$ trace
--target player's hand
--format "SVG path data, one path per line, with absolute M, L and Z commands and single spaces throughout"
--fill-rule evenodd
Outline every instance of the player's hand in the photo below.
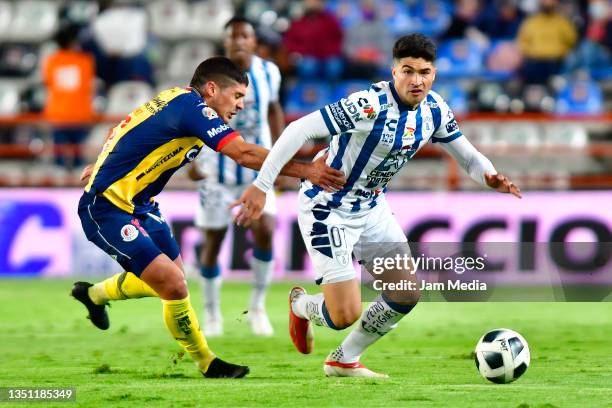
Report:
M 88 182 L 89 179 L 93 171 L 94 165 L 92 164 L 88 164 L 83 170 L 80 176 L 80 181 Z
M 263 211 L 266 199 L 266 195 L 264 192 L 253 185 L 250 185 L 243 193 L 241 197 L 230 205 L 230 208 L 241 206 L 235 218 L 235 222 L 240 226 L 249 227 L 254 220 L 259 219 Z
M 330 167 L 326 163 L 326 161 L 328 154 L 326 154 L 313 162 L 310 167 L 310 172 L 307 177 L 308 180 L 315 185 L 319 186 L 328 192 L 333 192 L 342 188 L 346 182 L 346 179 L 343 172 Z
M 492 188 L 499 192 L 504 193 L 509 193 L 519 198 L 522 198 L 521 192 L 519 188 L 513 183 L 504 175 L 499 173 L 495 175 L 486 174 L 484 175 L 485 179 L 487 185 Z

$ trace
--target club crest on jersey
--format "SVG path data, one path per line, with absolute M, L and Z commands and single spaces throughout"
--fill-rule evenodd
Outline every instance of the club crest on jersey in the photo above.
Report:
M 185 155 L 185 160 L 186 158 L 187 162 L 192 162 L 196 157 L 201 149 L 201 148 L 197 146 L 194 146 L 190 149 L 189 149 Z
M 344 266 L 348 265 L 349 261 L 350 261 L 350 257 L 347 251 L 343 250 L 337 250 L 339 251 L 335 251 L 335 258 L 340 265 Z
M 131 224 L 125 224 L 121 229 L 121 236 L 123 241 L 125 242 L 129 242 L 133 241 L 138 237 L 139 233 L 138 229 L 133 225 Z
M 210 120 L 211 120 L 218 117 L 217 113 L 211 108 L 207 106 L 205 106 L 202 110 L 202 115 Z

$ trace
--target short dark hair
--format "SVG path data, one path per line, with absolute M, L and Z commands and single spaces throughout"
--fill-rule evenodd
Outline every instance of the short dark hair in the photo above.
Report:
M 76 24 L 68 23 L 60 26 L 54 37 L 54 38 L 60 49 L 66 49 L 70 47 L 74 44 L 78 43 L 80 28 Z
M 255 29 L 255 26 L 252 21 L 251 21 L 247 18 L 245 16 L 239 15 L 235 15 L 229 20 L 227 22 L 224 26 L 224 29 L 226 29 L 232 25 L 242 23 L 250 25 Z
M 421 58 L 430 62 L 434 62 L 436 58 L 436 46 L 430 38 L 420 33 L 414 33 L 400 37 L 395 43 L 393 49 L 393 57 L 395 61 L 405 57 Z
M 200 63 L 196 69 L 190 83 L 190 86 L 197 89 L 205 85 L 208 81 L 212 81 L 216 83 L 222 88 L 232 85 L 232 82 L 237 82 L 248 86 L 249 82 L 247 74 L 228 58 L 219 56 L 209 58 Z

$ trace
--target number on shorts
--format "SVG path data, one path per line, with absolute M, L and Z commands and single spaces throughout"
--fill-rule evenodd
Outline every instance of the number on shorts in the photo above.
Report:
M 337 248 L 344 247 L 346 239 L 345 234 L 345 228 L 343 227 L 338 227 L 334 226 L 330 228 L 330 234 L 332 245 Z

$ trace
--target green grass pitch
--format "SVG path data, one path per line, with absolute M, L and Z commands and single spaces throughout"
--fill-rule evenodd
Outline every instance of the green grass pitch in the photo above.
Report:
M 204 380 L 188 357 L 178 358 L 180 349 L 170 337 L 163 325 L 158 299 L 143 299 L 115 302 L 110 310 L 111 328 L 105 332 L 95 329 L 85 317 L 85 308 L 68 296 L 71 280 L 0 280 L 0 386 L 76 387 L 76 406 L 219 407 L 251 406 L 444 407 L 579 407 L 612 406 L 612 303 L 421 303 L 397 329 L 372 347 L 361 360 L 371 368 L 388 373 L 392 377 L 387 380 L 325 378 L 322 371 L 322 361 L 346 334 L 316 327 L 316 352 L 305 357 L 295 351 L 286 332 L 287 309 L 286 296 L 291 282 L 273 285 L 267 305 L 277 334 L 271 339 L 254 338 L 243 313 L 251 294 L 248 284 L 228 283 L 222 289 L 226 336 L 208 341 L 216 353 L 229 361 L 249 364 L 252 373 L 244 380 Z M 526 374 L 515 383 L 503 385 L 489 383 L 478 375 L 471 353 L 478 339 L 485 331 L 499 327 L 513 328 L 525 336 L 531 348 L 532 362 Z M 199 287 L 193 281 L 190 285 L 194 305 L 201 312 L 201 301 Z

